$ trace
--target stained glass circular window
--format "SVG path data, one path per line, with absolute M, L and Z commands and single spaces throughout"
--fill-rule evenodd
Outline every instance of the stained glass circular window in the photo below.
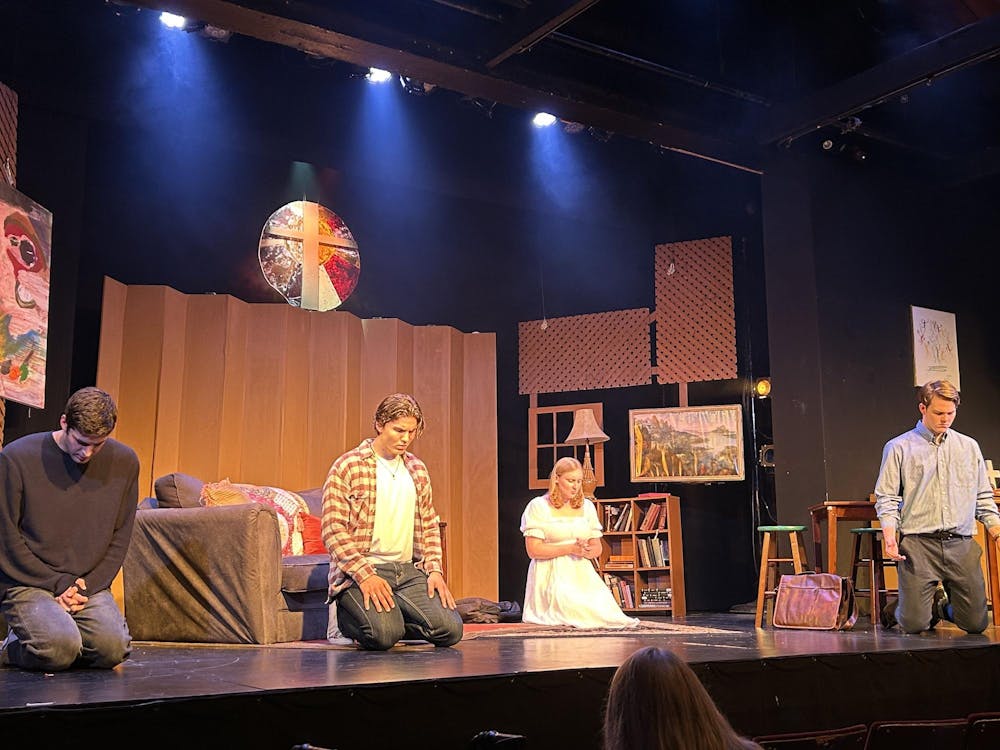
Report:
M 360 258 L 357 244 L 349 228 L 337 214 L 320 204 L 304 201 L 296 201 L 284 205 L 270 216 L 263 228 L 259 245 L 259 260 L 264 277 L 291 305 L 311 310 L 326 311 L 339 307 L 355 289 L 360 273 Z

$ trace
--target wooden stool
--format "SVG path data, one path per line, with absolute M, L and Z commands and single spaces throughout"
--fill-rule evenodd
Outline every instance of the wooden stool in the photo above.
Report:
M 884 568 L 897 566 L 895 560 L 885 560 L 882 553 L 881 528 L 864 527 L 851 529 L 850 533 L 854 536 L 851 577 L 856 595 L 869 597 L 872 623 L 877 623 L 890 594 L 899 593 L 894 589 L 886 589 Z M 858 570 L 865 567 L 869 574 L 869 588 L 858 588 Z M 869 544 L 869 553 L 867 557 L 862 556 L 862 541 L 867 537 Z
M 796 574 L 806 572 L 807 559 L 803 536 L 806 526 L 777 525 L 779 526 L 760 526 L 756 529 L 764 534 L 761 555 L 758 592 L 756 607 L 755 627 L 762 627 L 762 619 L 766 626 L 765 605 L 767 600 L 776 598 L 779 568 L 780 563 L 791 563 Z M 787 534 L 791 550 L 791 557 L 781 557 L 779 551 L 779 540 L 782 533 Z

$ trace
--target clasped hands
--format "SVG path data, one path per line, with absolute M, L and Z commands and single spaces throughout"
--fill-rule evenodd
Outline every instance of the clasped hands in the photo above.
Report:
M 601 550 L 601 544 L 599 540 L 583 539 L 577 539 L 574 549 L 576 555 L 589 559 L 593 559 L 599 557 Z
M 87 589 L 85 580 L 81 578 L 77 578 L 74 584 L 69 587 L 63 593 L 56 597 L 56 601 L 68 612 L 72 614 L 81 611 L 90 598 L 84 593 Z

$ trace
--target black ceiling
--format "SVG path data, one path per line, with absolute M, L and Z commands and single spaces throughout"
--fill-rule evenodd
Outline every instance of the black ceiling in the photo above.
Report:
M 910 162 L 960 182 L 1000 171 L 1000 0 L 528 0 L 137 0 L 115 3 L 171 11 L 202 23 L 358 65 L 382 67 L 438 87 L 490 102 L 529 109 L 543 109 L 572 122 L 755 171 L 761 168 L 767 148 L 819 148 L 829 140 L 830 151 Z

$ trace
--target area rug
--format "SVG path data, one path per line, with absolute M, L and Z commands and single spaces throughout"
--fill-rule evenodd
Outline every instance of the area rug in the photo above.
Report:
M 590 637 L 611 636 L 624 637 L 672 635 L 730 634 L 736 631 L 726 630 L 708 627 L 646 621 L 641 621 L 639 628 L 619 629 L 604 628 L 596 629 L 585 629 L 566 626 L 548 626 L 518 623 L 491 625 L 466 625 L 462 641 L 487 638 Z

